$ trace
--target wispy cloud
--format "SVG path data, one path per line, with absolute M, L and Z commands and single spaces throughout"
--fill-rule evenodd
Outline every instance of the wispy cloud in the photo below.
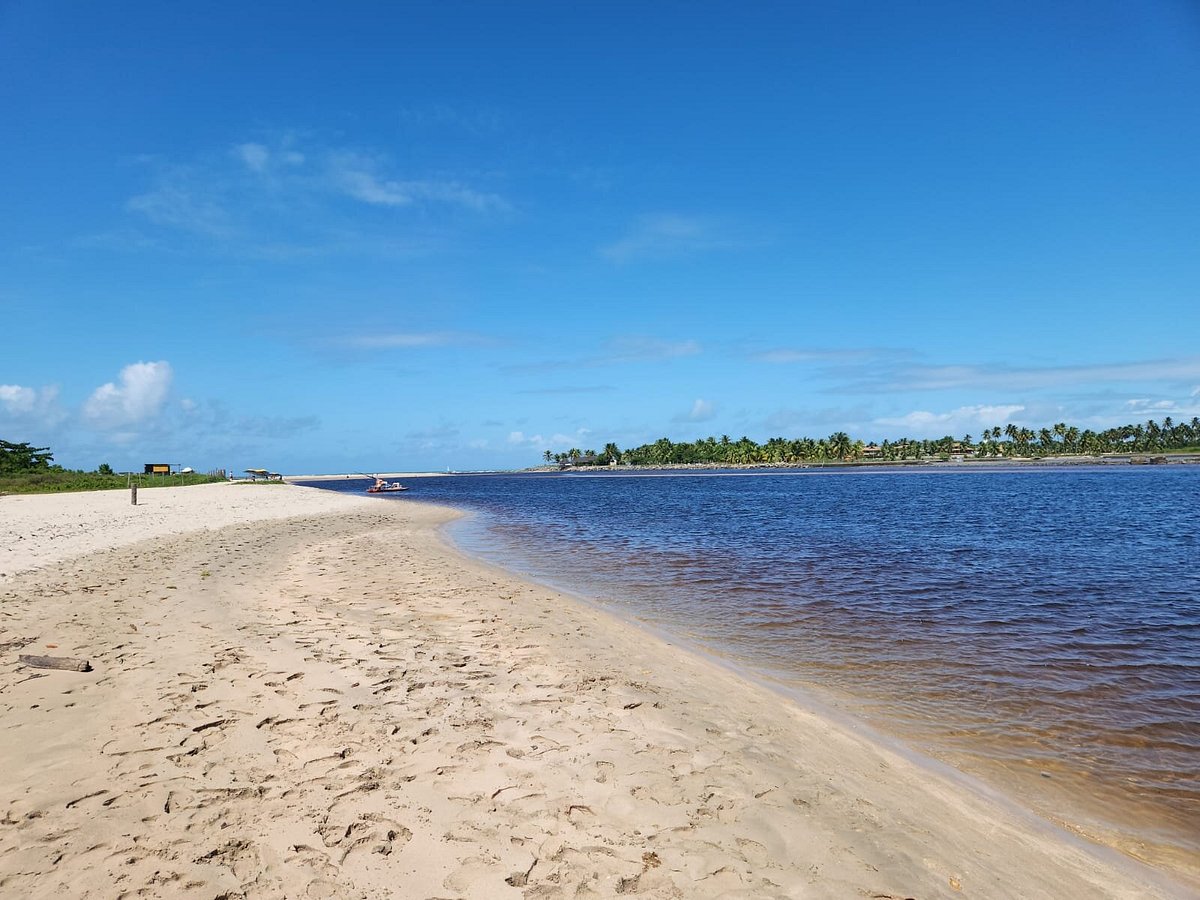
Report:
M 125 209 L 149 224 L 225 242 L 240 253 L 269 255 L 281 247 L 294 256 L 298 246 L 310 253 L 312 247 L 386 251 L 398 239 L 408 248 L 416 235 L 427 250 L 427 234 L 439 212 L 487 215 L 512 209 L 508 199 L 453 172 L 402 172 L 383 152 L 333 145 L 289 131 L 268 139 L 237 142 L 187 160 L 167 160 L 146 156 L 136 160 L 149 174 L 147 188 L 126 200 Z M 369 228 L 356 229 L 350 201 L 363 207 L 418 211 L 422 216 L 398 216 L 388 225 L 373 219 Z
M 313 415 L 286 417 L 263 415 L 238 417 L 234 429 L 241 437 L 252 436 L 273 439 L 277 441 L 296 438 L 319 429 L 320 419 Z
M 537 362 L 501 366 L 499 370 L 511 374 L 528 373 L 538 373 L 640 363 L 662 362 L 697 355 L 703 351 L 701 345 L 695 340 L 680 340 L 674 341 L 637 335 L 615 337 L 605 342 L 598 353 L 573 359 L 546 360 Z
M 1008 405 L 986 405 L 964 406 L 949 411 L 937 413 L 919 409 L 902 415 L 877 418 L 872 424 L 880 427 L 898 429 L 904 434 L 915 437 L 940 437 L 947 434 L 958 435 L 988 427 L 1006 424 L 1025 409 L 1024 405 L 1012 404 Z
M 1024 391 L 1092 384 L 1191 383 L 1200 376 L 1200 356 L 1123 362 L 1073 365 L 1017 365 L 1001 362 L 977 364 L 929 363 L 920 361 L 914 351 L 902 348 L 872 347 L 858 348 L 776 347 L 771 349 L 745 351 L 746 358 L 752 361 L 776 365 L 811 365 L 818 376 L 829 382 L 831 391 L 846 394 L 868 394 L 967 389 L 971 390 Z
M 456 180 L 406 179 L 392 178 L 382 173 L 382 162 L 368 155 L 349 151 L 337 151 L 328 155 L 328 173 L 332 184 L 348 196 L 371 205 L 402 207 L 422 202 L 447 204 L 481 212 L 510 209 L 509 203 L 497 194 L 480 191 Z
M 520 430 L 511 431 L 507 438 L 507 443 L 512 447 L 532 448 L 541 451 L 552 448 L 568 449 L 574 447 L 582 447 L 592 439 L 592 429 L 581 427 L 571 434 L 555 432 L 546 437 L 542 433 L 528 434 Z
M 507 124 L 507 117 L 500 110 L 484 108 L 465 108 L 436 103 L 424 105 L 404 107 L 397 111 L 401 122 L 413 129 L 429 130 L 456 131 L 474 137 L 484 137 L 499 133 L 504 130 Z
M 710 420 L 715 417 L 715 406 L 709 401 L 699 398 L 694 401 L 690 410 L 672 417 L 672 421 L 677 423 L 688 422 L 702 422 Z
M 506 441 L 511 445 L 530 446 L 544 446 L 545 440 L 541 434 L 527 435 L 522 431 L 516 430 L 510 432 Z
M 457 332 L 412 332 L 408 333 L 371 333 L 349 336 L 341 339 L 337 342 L 344 346 L 366 349 L 393 349 L 462 346 L 474 346 L 491 343 L 490 339 L 480 335 Z
M 0 407 L 10 415 L 24 415 L 33 412 L 39 403 L 39 391 L 33 388 L 19 385 L 12 385 L 2 384 L 0 388 Z
M 869 361 L 874 359 L 911 355 L 906 351 L 877 348 L 781 348 L 749 353 L 750 360 L 778 365 L 810 363 L 848 363 Z
M 257 172 L 265 171 L 270 158 L 270 151 L 264 145 L 256 143 L 245 143 L 235 146 L 234 151 L 235 155 L 250 169 Z
M 519 390 L 513 393 L 531 395 L 557 395 L 613 393 L 616 389 L 613 385 L 563 385 L 554 387 Z
M 291 142 L 291 138 L 285 138 L 283 146 L 272 148 L 260 143 L 250 142 L 235 145 L 232 149 L 233 156 L 242 162 L 251 171 L 257 173 L 265 173 L 274 168 L 283 167 L 297 167 L 303 165 L 306 160 L 305 154 L 288 146 Z
M 1157 419 L 1167 416 L 1189 418 L 1200 414 L 1200 405 L 1195 398 L 1200 397 L 1200 392 L 1193 392 L 1186 399 L 1152 398 L 1140 398 L 1128 400 L 1124 405 L 1124 410 L 1127 414 L 1126 418 L 1140 418 L 1144 417 Z
M 164 169 L 157 174 L 153 188 L 126 201 L 126 209 L 141 215 L 153 223 L 213 237 L 230 237 L 235 229 L 231 215 L 225 207 L 218 191 L 203 183 L 203 177 L 190 168 L 174 167 Z
M 616 263 L 627 263 L 639 260 L 675 257 L 709 251 L 729 249 L 741 245 L 742 241 L 722 231 L 714 221 L 705 218 L 672 214 L 642 216 L 624 237 L 600 248 L 600 254 Z
M 64 419 L 66 415 L 59 402 L 59 389 L 54 386 L 32 387 L 14 384 L 0 384 L 0 418 L 12 422 L 43 427 L 53 426 Z
M 614 338 L 605 344 L 605 353 L 595 359 L 604 364 L 646 361 L 658 361 L 696 355 L 701 352 L 701 346 L 694 340 L 672 341 L 643 336 L 624 336 Z
M 96 389 L 84 404 L 83 411 L 85 418 L 98 428 L 115 430 L 138 424 L 159 414 L 164 407 L 173 377 L 171 366 L 165 361 L 134 363 L 123 368 L 116 382 L 109 382 Z
M 955 388 L 1023 390 L 1091 383 L 1121 383 L 1191 381 L 1200 375 L 1200 356 L 1131 362 L 1064 366 L 1014 366 L 1003 364 L 977 365 L 912 365 L 884 366 L 872 371 L 862 371 L 860 380 L 843 388 L 852 392 L 945 390 Z
M 870 416 L 862 406 L 854 407 L 831 407 L 802 409 L 788 408 L 779 409 L 766 416 L 762 424 L 770 433 L 775 434 L 783 432 L 795 436 L 803 434 L 810 436 L 841 430 L 856 434 L 861 431 L 863 422 L 869 420 Z
M 406 436 L 406 441 L 409 445 L 418 447 L 422 449 L 443 449 L 449 446 L 455 446 L 459 441 L 461 432 L 458 426 L 445 422 L 434 426 L 409 432 Z

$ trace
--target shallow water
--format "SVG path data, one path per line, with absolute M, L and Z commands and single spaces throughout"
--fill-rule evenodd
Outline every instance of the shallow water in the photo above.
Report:
M 1200 467 L 963 471 L 809 470 L 797 472 L 453 476 L 412 480 L 408 494 L 379 501 L 431 500 L 478 511 L 452 533 L 467 551 L 644 619 L 786 685 L 799 685 L 931 754 L 994 783 L 1062 824 L 1156 863 L 1188 871 L 1200 854 Z M 321 487 L 360 491 L 358 482 L 334 482 Z

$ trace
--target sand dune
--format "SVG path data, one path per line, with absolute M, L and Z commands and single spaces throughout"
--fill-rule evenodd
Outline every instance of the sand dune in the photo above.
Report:
M 790 897 L 1147 897 L 1188 895 L 1145 868 L 1098 851 L 712 664 L 566 597 L 464 559 L 441 542 L 436 529 L 455 514 L 440 508 L 295 488 L 221 486 L 144 491 L 145 509 L 112 494 L 0 499 L 0 715 L 0 895 L 18 897 Z M 92 673 L 32 669 L 17 663 L 19 652 L 90 658 Z

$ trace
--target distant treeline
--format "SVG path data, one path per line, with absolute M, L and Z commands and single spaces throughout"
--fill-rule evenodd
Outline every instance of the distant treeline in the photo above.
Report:
M 1189 450 L 1200 451 L 1200 417 L 1176 424 L 1169 416 L 1160 422 L 1126 425 L 1097 432 L 1061 423 L 1036 431 L 1011 424 L 985 429 L 978 438 L 968 433 L 959 438 L 949 435 L 933 440 L 902 439 L 868 443 L 839 431 L 826 438 L 772 438 L 762 445 L 746 437 L 732 441 L 729 436 L 703 438 L 693 442 L 674 442 L 667 438 L 622 451 L 613 443 L 608 443 L 602 452 L 574 449 L 558 454 L 548 450 L 542 456 L 547 463 L 577 466 L 620 464 L 635 465 L 710 464 L 777 464 L 875 459 L 892 461 L 949 457 L 958 454 L 980 457 L 1016 457 L 1070 455 L 1094 455 L 1125 452 L 1142 453 Z

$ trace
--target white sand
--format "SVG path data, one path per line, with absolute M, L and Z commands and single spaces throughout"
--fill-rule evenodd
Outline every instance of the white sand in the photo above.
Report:
M 144 490 L 135 509 L 123 492 L 0 499 L 0 715 L 0 897 L 610 897 L 1148 897 L 1193 895 L 1147 869 L 1101 851 L 601 612 L 460 557 L 440 540 L 436 528 L 454 514 L 431 506 L 290 487 L 219 486 Z M 31 669 L 16 662 L 20 652 L 89 658 L 91 673 Z
M 124 546 L 153 537 L 216 529 L 236 523 L 336 511 L 357 500 L 368 504 L 373 498 L 340 497 L 316 490 L 298 490 L 280 484 L 220 483 L 196 486 L 139 489 L 135 507 L 128 490 L 32 495 L 0 496 L 0 578 L 103 549 Z

